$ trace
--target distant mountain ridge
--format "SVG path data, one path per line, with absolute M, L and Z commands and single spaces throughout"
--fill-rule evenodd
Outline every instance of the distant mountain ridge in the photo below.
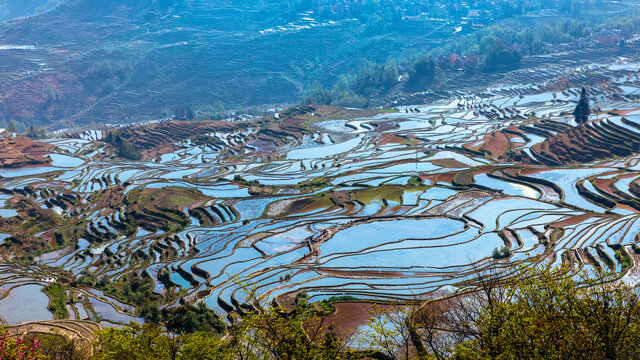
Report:
M 64 1 L 65 0 L 0 0 L 0 22 L 1 22 L 21 17 L 29 16 L 52 9 Z
M 317 21 L 292 10 L 288 1 L 276 0 L 260 1 L 166 0 L 69 0 L 50 12 L 0 24 L 0 44 L 27 45 L 36 49 L 0 50 L 4 60 L 0 66 L 0 126 L 12 119 L 18 120 L 25 125 L 50 125 L 54 128 L 72 124 L 113 123 L 158 117 L 180 105 L 209 106 L 219 102 L 229 107 L 298 102 L 310 71 L 326 77 L 358 67 L 362 58 L 384 62 L 389 56 L 435 41 L 426 37 L 419 26 L 378 35 L 363 35 L 363 24 L 357 21 Z
M 217 109 L 223 106 L 229 109 L 259 105 L 269 106 L 296 103 L 302 100 L 303 90 L 312 88 L 316 83 L 336 87 L 340 95 L 349 94 L 344 85 L 346 75 L 356 78 L 369 75 L 359 72 L 365 60 L 378 64 L 400 58 L 420 58 L 428 49 L 445 48 L 449 39 L 458 36 L 463 14 L 451 15 L 450 21 L 420 16 L 404 16 L 397 2 L 379 2 L 345 1 L 338 4 L 298 0 L 67 0 L 48 12 L 0 22 L 0 128 L 13 119 L 23 126 L 46 125 L 52 130 L 79 125 L 132 122 L 169 116 L 175 108 Z M 364 87 L 361 92 L 369 97 L 386 95 Z M 407 62 L 397 69 L 407 72 Z M 567 17 L 556 11 L 558 19 Z

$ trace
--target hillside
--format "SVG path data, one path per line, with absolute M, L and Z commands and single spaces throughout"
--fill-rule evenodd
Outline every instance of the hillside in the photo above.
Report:
M 0 0 L 0 22 L 22 17 L 29 16 L 53 9 L 62 1 L 60 0 L 22 0 L 18 1 L 4 0 Z
M 234 2 L 201 0 L 144 2 L 75 0 L 64 4 L 53 11 L 26 19 L 20 19 L 0 25 L 0 43 L 14 45 L 2 50 L 3 60 L 0 65 L 0 125 L 12 118 L 30 124 L 44 125 L 72 119 L 80 124 L 117 122 L 157 116 L 179 105 L 207 106 L 218 102 L 230 106 L 297 102 L 309 73 L 317 73 L 321 79 L 358 67 L 363 58 L 379 62 L 430 44 L 454 31 L 451 25 L 436 25 L 425 22 L 401 24 L 382 33 L 371 33 L 357 20 L 327 21 L 315 20 L 307 13 L 296 12 L 284 1 L 246 2 L 240 7 Z

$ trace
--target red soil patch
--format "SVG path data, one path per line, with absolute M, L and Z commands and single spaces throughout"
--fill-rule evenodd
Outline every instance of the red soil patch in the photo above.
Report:
M 375 129 L 375 131 L 379 132 L 383 132 L 391 130 L 397 128 L 398 126 L 396 121 L 387 121 L 383 122 L 377 122 L 371 123 L 377 125 Z
M 458 161 L 454 159 L 435 159 L 437 160 L 432 160 L 431 163 L 438 166 L 448 168 L 468 168 L 469 166 Z
M 509 150 L 510 141 L 504 133 L 500 132 L 495 132 L 484 137 L 485 144 L 483 148 L 491 153 L 493 158 L 497 158 L 503 155 L 507 151 Z
M 544 171 L 549 169 L 537 168 L 523 168 L 520 173 L 522 176 L 526 176 L 538 174 Z
M 370 318 L 374 317 L 376 313 L 383 312 L 389 314 L 402 310 L 403 305 L 379 304 L 364 302 L 335 302 L 333 304 L 336 310 L 335 314 L 325 317 L 322 324 L 326 327 L 332 326 L 338 332 L 354 332 L 369 322 Z M 448 292 L 438 290 L 427 296 L 430 298 L 435 298 L 445 296 Z
M 610 111 L 610 114 L 621 116 L 623 116 L 633 112 L 639 111 L 640 109 L 628 109 L 626 110 L 614 110 Z
M 468 149 L 468 150 L 477 151 L 484 145 L 484 142 L 482 141 L 475 141 L 477 142 L 464 144 L 463 143 L 462 147 Z
M 635 213 L 639 213 L 640 212 L 636 209 L 624 204 L 619 204 L 614 208 L 617 209 L 631 211 Z
M 520 169 L 518 168 L 500 168 L 496 173 L 500 175 L 513 177 L 517 177 L 519 173 Z
M 592 214 L 581 214 L 583 215 L 578 215 L 562 221 L 550 224 L 550 227 L 558 228 L 562 228 L 566 226 L 573 225 L 577 224 L 586 220 L 596 215 Z
M 435 184 L 435 183 L 437 180 L 438 174 L 431 174 L 429 175 L 421 175 L 419 176 L 425 183 L 430 184 Z
M 526 143 L 523 137 L 521 136 L 510 133 L 503 133 L 508 139 L 512 146 L 515 144 L 524 144 Z M 514 131 L 518 131 L 517 129 Z
M 13 205 L 17 204 L 22 201 L 26 199 L 26 197 L 22 195 L 16 195 L 6 201 Z
M 49 164 L 52 160 L 46 156 L 55 147 L 51 145 L 37 142 L 25 137 L 17 137 L 15 138 L 0 138 L 0 168 L 17 168 L 27 166 L 32 166 Z
M 144 160 L 148 160 L 157 158 L 159 159 L 161 155 L 162 155 L 174 152 L 178 149 L 175 145 L 171 144 L 166 144 L 158 147 L 147 150 L 142 151 L 142 159 Z M 174 163 L 174 161 L 172 161 L 168 163 Z
M 596 187 L 600 190 L 616 198 L 620 198 L 611 190 L 610 185 L 616 180 L 612 178 L 610 179 L 606 179 L 598 178 L 594 180 Z
M 138 126 L 134 126 L 119 130 L 118 133 L 128 140 L 139 149 L 147 150 L 156 148 L 160 149 L 174 142 L 186 139 L 198 134 L 214 132 L 232 132 L 245 126 L 247 122 L 207 120 L 209 121 L 168 121 L 160 123 L 149 124 Z
M 3 105 L 0 109 L 0 116 L 7 118 L 13 118 L 17 120 L 24 120 L 36 117 L 40 115 L 44 112 L 56 111 L 56 107 L 48 105 L 49 98 L 47 94 L 48 89 L 52 89 L 55 93 L 60 101 L 65 102 L 82 92 L 84 88 L 80 79 L 75 74 L 60 72 L 53 74 L 42 74 L 24 78 L 23 81 L 4 81 L 0 86 L 0 101 Z
M 392 312 L 395 306 L 391 305 L 387 305 L 356 302 L 345 302 L 343 303 L 335 303 L 333 304 L 336 309 L 336 313 L 325 318 L 324 323 L 325 326 L 332 326 L 337 331 L 354 331 L 368 323 L 369 319 L 373 316 L 372 312 L 374 312 L 376 308 Z
M 406 140 L 393 134 L 383 134 L 378 142 L 379 146 L 383 145 L 394 144 L 401 144 Z
M 456 172 L 450 172 L 452 173 L 447 173 L 441 174 L 437 177 L 437 181 L 433 183 L 441 182 L 450 184 L 454 181 L 453 180 L 458 173 Z
M 606 132 L 610 126 L 595 126 L 580 125 L 563 132 L 559 132 L 555 136 L 548 138 L 544 141 L 533 146 L 532 150 L 538 154 L 536 157 L 538 161 L 548 165 L 568 164 L 576 162 L 587 163 L 596 160 L 609 158 L 613 155 L 621 157 L 625 157 L 640 151 L 640 145 L 633 142 L 630 143 L 614 139 L 608 136 Z M 599 121 L 590 123 L 598 123 Z
M 485 167 L 484 167 L 477 169 L 475 173 L 476 175 L 487 174 L 497 168 L 492 166 L 487 166 Z
M 337 191 L 331 194 L 331 199 L 335 204 L 339 205 L 347 203 L 356 200 L 357 196 L 356 193 L 349 191 Z
M 41 237 L 50 243 L 50 245 L 54 246 L 55 244 L 54 234 L 56 230 L 54 229 L 53 229 L 42 234 Z
M 95 204 L 96 208 L 101 209 L 100 214 L 105 216 L 111 213 L 117 209 L 125 201 L 126 195 L 125 193 L 126 187 L 122 186 L 113 186 L 106 189 L 102 194 L 99 199 Z
M 633 174 L 628 174 L 622 175 L 618 178 L 622 179 L 625 179 L 639 177 L 637 176 L 639 175 L 631 173 Z
M 294 117 L 296 118 L 288 118 L 281 122 L 281 126 L 285 128 L 292 128 L 298 130 L 300 129 L 302 124 L 308 120 L 301 118 Z
M 511 148 L 513 149 L 517 149 L 526 145 L 526 143 L 522 142 L 511 142 Z

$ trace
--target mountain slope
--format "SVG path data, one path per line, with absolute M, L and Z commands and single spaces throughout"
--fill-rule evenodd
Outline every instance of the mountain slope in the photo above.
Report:
M 52 9 L 63 0 L 0 0 L 0 22 L 10 20 L 15 18 L 29 16 Z
M 355 19 L 333 21 L 312 19 L 309 13 L 300 13 L 291 8 L 288 1 L 246 1 L 240 5 L 232 1 L 193 0 L 173 1 L 73 0 L 50 12 L 0 25 L 0 44 L 14 44 L 22 47 L 0 50 L 4 60 L 0 65 L 0 125 L 14 118 L 28 124 L 64 124 L 65 120 L 79 123 L 124 121 L 159 116 L 163 110 L 170 110 L 179 105 L 205 106 L 220 102 L 228 106 L 297 102 L 310 73 L 325 80 L 358 67 L 364 57 L 377 62 L 437 42 L 438 38 L 450 33 L 450 26 L 421 23 L 398 25 L 381 32 L 368 33 L 366 25 Z

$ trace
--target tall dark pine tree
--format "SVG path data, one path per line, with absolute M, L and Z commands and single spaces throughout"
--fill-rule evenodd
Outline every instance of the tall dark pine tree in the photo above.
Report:
M 586 123 L 590 114 L 589 100 L 586 89 L 582 88 L 581 96 L 577 106 L 574 112 L 575 120 L 578 125 Z

